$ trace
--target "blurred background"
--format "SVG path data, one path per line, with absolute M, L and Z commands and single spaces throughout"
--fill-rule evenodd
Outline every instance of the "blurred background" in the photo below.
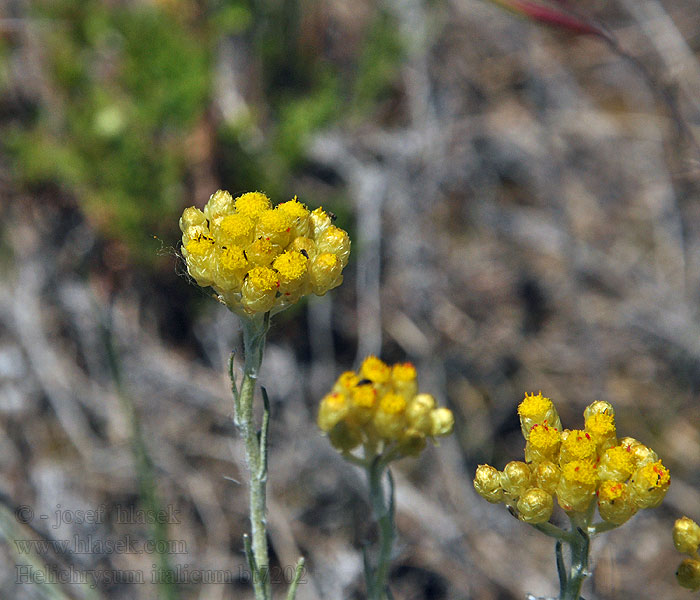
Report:
M 225 599 L 252 597 L 240 540 L 248 525 L 243 452 L 230 421 L 232 405 L 225 367 L 240 338 L 237 319 L 187 278 L 179 254 L 178 217 L 185 206 L 202 206 L 216 189 L 266 191 L 276 203 L 293 197 L 333 211 L 354 242 L 343 286 L 274 317 L 261 378 L 272 401 L 268 529 L 274 565 L 284 572 L 303 553 L 308 567 L 298 599 L 363 598 L 361 548 L 374 538 L 362 473 L 343 462 L 315 427 L 316 404 L 338 375 L 370 353 L 417 364 L 421 388 L 456 412 L 456 435 L 396 466 L 398 540 L 391 578 L 395 598 L 506 600 L 557 593 L 553 542 L 475 495 L 470 481 L 478 463 L 500 467 L 523 456 L 516 407 L 527 390 L 552 397 L 567 428 L 581 427 L 583 407 L 599 398 L 615 404 L 619 435 L 632 435 L 656 449 L 673 476 L 664 505 L 595 540 L 586 599 L 668 599 L 689 597 L 676 584 L 671 525 L 679 515 L 700 519 L 700 150 L 700 15 L 697 0 L 596 0 L 574 3 L 577 10 L 609 32 L 625 55 L 600 38 L 531 23 L 482 0 L 3 0 L 0 7 L 0 530 L 0 594 L 1 598 Z M 20 578 L 30 564 L 66 585 L 29 585 Z M 199 585 L 186 573 L 218 570 L 232 572 L 226 583 Z M 109 546 L 108 541 L 142 545 L 153 537 L 175 542 L 155 552 Z M 169 515 L 167 525 L 140 524 L 137 512 L 161 508 Z M 180 585 L 154 582 L 165 567 L 178 568 Z M 68 541 L 68 548 L 20 544 L 26 540 Z

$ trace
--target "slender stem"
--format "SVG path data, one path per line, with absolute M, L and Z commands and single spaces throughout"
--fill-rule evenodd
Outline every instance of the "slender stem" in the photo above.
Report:
M 588 575 L 588 563 L 590 543 L 590 538 L 588 532 L 588 520 L 587 515 L 582 518 L 579 514 L 570 515 L 572 530 L 572 536 L 569 542 L 571 553 L 571 561 L 570 572 L 561 600 L 580 600 L 581 589 L 586 576 Z
M 245 357 L 243 378 L 238 393 L 234 393 L 235 407 L 237 411 L 233 419 L 244 439 L 246 460 L 250 477 L 250 499 L 249 506 L 251 529 L 251 538 L 246 545 L 249 563 L 253 566 L 252 577 L 256 600 L 269 600 L 271 596 L 266 528 L 266 491 L 267 471 L 266 467 L 267 427 L 269 416 L 268 403 L 265 402 L 263 422 L 263 430 L 258 434 L 254 414 L 254 394 L 260 367 L 262 362 L 266 334 L 269 327 L 269 313 L 262 319 L 242 319 Z M 234 388 L 236 384 L 232 381 Z
M 379 527 L 379 551 L 376 566 L 367 582 L 369 600 L 387 600 L 390 596 L 387 586 L 387 581 L 392 549 L 395 537 L 394 514 L 394 490 L 393 479 L 388 469 L 389 493 L 387 498 L 382 485 L 382 477 L 386 468 L 386 462 L 377 457 L 367 467 L 372 508 Z
M 301 580 L 302 576 L 304 572 L 305 564 L 305 559 L 301 556 L 296 564 L 294 576 L 290 584 L 287 596 L 287 600 L 295 600 L 296 593 L 297 587 Z

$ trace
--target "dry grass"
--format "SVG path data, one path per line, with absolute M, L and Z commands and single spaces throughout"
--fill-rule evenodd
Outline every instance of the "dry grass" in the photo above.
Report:
M 313 425 L 317 400 L 337 374 L 371 351 L 391 361 L 407 358 L 417 364 L 422 386 L 457 413 L 457 435 L 416 459 L 396 465 L 399 541 L 391 579 L 396 599 L 470 598 L 492 600 L 556 593 L 552 542 L 476 496 L 470 482 L 477 463 L 505 464 L 523 451 L 514 409 L 525 391 L 542 390 L 556 401 L 566 427 L 581 426 L 584 405 L 600 398 L 615 404 L 619 431 L 653 445 L 673 473 L 673 484 L 664 504 L 594 542 L 592 583 L 587 583 L 586 599 L 685 599 L 673 576 L 679 558 L 669 538 L 673 520 L 682 514 L 700 518 L 700 224 L 697 143 L 677 135 L 677 124 L 658 91 L 674 99 L 689 133 L 697 136 L 700 123 L 697 7 L 692 1 L 616 0 L 592 8 L 653 77 L 653 88 L 632 64 L 601 43 L 531 26 L 476 0 L 425 3 L 403 0 L 393 8 L 410 47 L 395 102 L 371 123 L 327 129 L 315 138 L 308 152 L 315 162 L 339 174 L 351 203 L 354 254 L 344 286 L 275 321 L 261 377 L 273 401 L 269 501 L 270 540 L 276 565 L 292 565 L 303 552 L 310 570 L 298 598 L 362 598 L 361 545 L 373 536 L 361 473 L 341 460 Z M 237 344 L 237 320 L 213 301 L 195 318 L 173 303 L 193 293 L 170 265 L 151 282 L 137 273 L 90 271 L 91 257 L 102 242 L 70 205 L 47 195 L 28 198 L 15 191 L 10 173 L 3 173 L 3 252 L 0 291 L 0 483 L 5 506 L 30 505 L 37 513 L 133 504 L 139 495 L 127 417 L 112 373 L 105 335 L 112 339 L 123 375 L 123 390 L 134 402 L 156 470 L 160 500 L 179 509 L 182 523 L 170 527 L 170 537 L 187 542 L 187 553 L 170 558 L 193 569 L 242 569 L 241 535 L 246 531 L 246 488 L 224 478 L 244 479 L 242 450 L 230 424 L 231 405 L 225 371 L 229 350 Z M 18 530 L 25 537 L 121 539 L 148 535 L 145 527 L 120 525 L 109 520 L 95 527 L 69 526 L 54 530 L 35 519 L 36 533 Z M 151 572 L 153 555 L 91 553 L 73 557 L 47 556 L 50 563 Z M 36 597 L 29 586 L 16 586 L 14 545 L 0 546 L 0 596 L 20 599 Z M 182 587 L 182 597 L 209 600 L 251 597 L 250 587 L 244 583 Z M 105 598 L 156 598 L 154 585 L 112 585 L 99 590 Z M 299 182 L 309 198 L 322 198 L 334 190 L 310 176 Z M 350 30 L 354 16 L 330 1 L 324 8 Z M 67 594 L 80 598 L 78 586 L 66 586 Z

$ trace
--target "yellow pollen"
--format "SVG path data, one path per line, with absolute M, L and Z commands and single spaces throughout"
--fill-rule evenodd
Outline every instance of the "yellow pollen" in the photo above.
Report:
M 309 212 L 304 205 L 295 198 L 294 199 L 280 204 L 276 208 L 293 219 L 303 218 L 309 215 Z
M 662 465 L 660 460 L 656 462 L 648 464 L 641 468 L 635 476 L 635 480 L 637 477 L 644 482 L 644 486 L 650 489 L 657 488 L 663 488 L 668 486 L 670 482 L 670 473 L 668 469 Z
M 593 415 L 585 421 L 585 429 L 592 435 L 599 438 L 606 438 L 615 434 L 616 430 L 614 417 L 608 414 L 600 413 Z
M 556 429 L 543 425 L 539 425 L 535 424 L 530 432 L 528 440 L 532 447 L 544 450 L 554 448 L 561 440 L 561 434 Z
M 238 197 L 234 202 L 234 206 L 237 213 L 254 218 L 264 211 L 270 208 L 270 200 L 266 195 L 260 192 L 248 192 Z
M 396 381 L 412 381 L 416 379 L 417 375 L 416 369 L 412 363 L 407 362 L 405 363 L 398 363 L 393 365 L 391 374 L 393 379 Z
M 360 375 L 374 382 L 383 383 L 389 379 L 391 372 L 391 368 L 380 359 L 374 356 L 368 356 L 363 362 L 360 371 Z
M 319 256 L 316 260 L 316 264 L 321 267 L 331 270 L 335 268 L 338 263 L 338 259 L 336 255 L 328 253 L 324 253 Z
M 356 374 L 352 371 L 346 371 L 340 375 L 336 383 L 343 388 L 348 389 L 352 388 L 358 383 L 359 379 Z
M 330 409 L 335 410 L 339 410 L 343 408 L 345 403 L 345 399 L 343 395 L 338 393 L 333 393 L 328 395 L 324 399 L 324 401 Z
M 585 431 L 577 430 L 570 430 L 563 442 L 561 451 L 576 460 L 591 458 L 596 455 L 596 444 L 591 435 Z
M 527 392 L 524 399 L 518 406 L 518 412 L 521 417 L 533 419 L 545 414 L 553 406 L 551 400 L 542 396 L 541 391 L 536 395 L 532 394 L 528 396 Z
M 610 467 L 617 471 L 624 473 L 631 474 L 634 468 L 634 462 L 631 452 L 626 447 L 620 446 L 616 446 L 605 451 L 605 460 Z
M 275 209 L 271 210 L 266 210 L 258 214 L 258 224 L 259 230 L 269 234 L 272 233 L 281 233 L 290 230 L 293 223 L 289 215 L 282 211 Z
M 595 467 L 592 461 L 588 460 L 576 460 L 565 464 L 562 468 L 562 477 L 568 481 L 573 483 L 577 483 L 587 485 L 595 484 L 597 477 Z
M 243 249 L 237 246 L 229 246 L 223 248 L 218 258 L 219 262 L 224 269 L 231 271 L 245 269 L 248 263 L 244 253 Z
M 228 215 L 223 218 L 220 225 L 221 231 L 226 238 L 231 238 L 235 239 L 242 238 L 247 238 L 252 235 L 254 228 L 254 224 L 253 220 L 242 214 L 234 214 Z
M 354 388 L 352 392 L 352 401 L 355 406 L 363 408 L 371 408 L 375 405 L 376 399 L 376 390 L 370 385 L 362 385 Z
M 397 415 L 403 413 L 406 408 L 406 401 L 401 395 L 390 393 L 387 394 L 381 399 L 379 407 L 382 412 L 392 415 Z
M 282 254 L 275 259 L 272 266 L 276 269 L 285 280 L 290 281 L 294 281 L 302 277 L 306 273 L 308 260 L 302 253 L 295 251 L 289 251 Z
M 612 502 L 624 496 L 625 490 L 625 485 L 618 482 L 608 481 L 604 481 L 600 486 L 598 493 L 599 500 L 601 501 Z
M 249 271 L 247 275 L 253 287 L 261 292 L 268 292 L 274 290 L 279 287 L 279 283 L 277 275 L 275 271 L 267 267 L 255 267 Z
M 190 241 L 185 247 L 188 253 L 194 256 L 204 256 L 214 247 L 214 238 L 207 236 L 201 235 Z

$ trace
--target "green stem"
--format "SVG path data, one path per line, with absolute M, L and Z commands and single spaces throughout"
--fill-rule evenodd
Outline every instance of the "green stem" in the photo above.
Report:
M 394 514 L 394 486 L 390 471 L 387 470 L 389 485 L 389 494 L 386 496 L 381 482 L 387 463 L 377 456 L 368 466 L 367 470 L 372 508 L 379 527 L 379 551 L 376 566 L 367 578 L 368 600 L 387 600 L 389 596 L 387 582 L 391 554 L 395 537 Z
M 254 394 L 262 360 L 266 335 L 269 328 L 269 313 L 261 319 L 242 319 L 245 360 L 243 378 L 239 390 L 233 380 L 235 408 L 234 421 L 244 441 L 245 447 L 245 455 L 250 477 L 250 490 L 249 509 L 251 529 L 251 542 L 245 546 L 253 556 L 248 556 L 249 564 L 254 565 L 252 577 L 256 600 L 269 600 L 271 595 L 266 527 L 266 493 L 267 471 L 266 459 L 267 439 L 267 424 L 269 416 L 268 403 L 265 402 L 262 432 L 258 433 L 254 415 Z
M 590 538 L 588 532 L 588 518 L 573 514 L 570 517 L 572 527 L 571 532 L 571 537 L 568 541 L 571 553 L 571 559 L 570 572 L 564 587 L 563 593 L 560 597 L 561 600 L 580 600 L 581 589 L 586 576 L 588 575 L 588 563 L 590 544 Z

